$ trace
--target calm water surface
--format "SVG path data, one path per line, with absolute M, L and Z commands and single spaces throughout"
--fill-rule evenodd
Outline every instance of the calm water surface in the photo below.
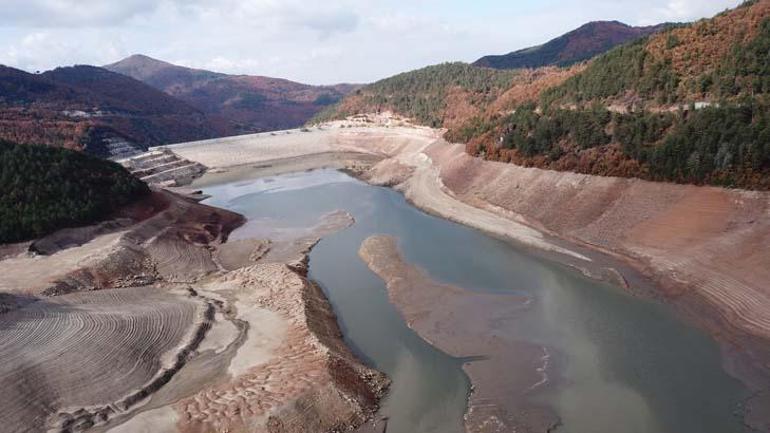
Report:
M 389 303 L 385 285 L 356 254 L 363 240 L 376 233 L 396 236 L 405 258 L 427 270 L 434 279 L 480 292 L 518 292 L 531 298 L 534 306 L 521 317 L 516 337 L 554 350 L 559 380 L 531 397 L 552 407 L 564 422 L 558 432 L 591 433 L 727 433 L 744 431 L 736 412 L 747 391 L 722 370 L 719 347 L 702 332 L 676 319 L 668 307 L 628 296 L 621 289 L 593 281 L 565 267 L 528 255 L 526 251 L 466 227 L 427 215 L 408 204 L 400 194 L 389 189 L 369 186 L 336 171 L 322 170 L 263 179 L 246 179 L 202 188 L 213 197 L 206 203 L 240 212 L 251 219 L 265 219 L 265 223 L 285 227 L 312 225 L 323 214 L 342 208 L 357 219 L 353 227 L 324 239 L 311 253 L 310 277 L 321 284 L 333 305 L 349 345 L 371 366 L 386 373 L 394 381 L 382 413 L 390 418 L 388 433 L 460 433 L 470 383 L 461 368 L 463 363 L 431 347 L 406 326 L 394 306 Z

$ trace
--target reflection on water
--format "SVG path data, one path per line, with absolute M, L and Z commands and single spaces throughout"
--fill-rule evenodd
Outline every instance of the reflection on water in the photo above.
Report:
M 293 228 L 314 222 L 320 215 L 342 208 L 356 218 L 356 225 L 321 242 L 311 254 L 310 275 L 323 286 L 337 313 L 348 342 L 362 358 L 394 379 L 382 412 L 390 418 L 388 433 L 462 432 L 462 420 L 469 384 L 461 369 L 461 362 L 433 349 L 408 328 L 388 300 L 384 285 L 356 255 L 362 241 L 375 233 L 396 236 L 406 259 L 426 269 L 434 279 L 476 291 L 507 292 L 515 291 L 531 298 L 533 303 L 511 332 L 518 338 L 541 346 L 552 352 L 558 370 L 549 375 L 560 379 L 533 392 L 531 397 L 552 407 L 564 421 L 560 431 L 580 433 L 724 433 L 744 431 L 734 412 L 746 390 L 722 370 L 719 349 L 707 336 L 676 319 L 666 306 L 632 298 L 618 289 L 588 279 L 563 267 L 532 256 L 508 244 L 471 229 L 427 215 L 408 205 L 401 195 L 389 189 L 367 186 L 339 172 L 324 170 L 259 180 L 244 180 L 205 188 L 212 197 L 207 203 L 232 209 L 254 219 Z

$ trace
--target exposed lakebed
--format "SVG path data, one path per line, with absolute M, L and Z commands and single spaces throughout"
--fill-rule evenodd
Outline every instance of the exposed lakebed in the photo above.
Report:
M 476 293 L 515 296 L 517 308 L 505 320 L 489 321 L 488 332 L 513 348 L 526 348 L 522 358 L 537 354 L 538 366 L 526 366 L 528 371 L 516 371 L 518 362 L 496 372 L 502 379 L 516 374 L 531 382 L 511 399 L 547 408 L 562 420 L 558 431 L 582 433 L 626 432 L 675 433 L 724 433 L 744 431 L 739 413 L 741 401 L 748 396 L 745 388 L 723 370 L 719 346 L 708 336 L 678 319 L 667 306 L 632 297 L 619 288 L 591 280 L 566 267 L 535 256 L 522 249 L 469 228 L 425 214 L 412 206 L 396 191 L 367 185 L 337 171 L 321 170 L 269 178 L 245 179 L 205 187 L 203 191 L 213 197 L 206 203 L 243 213 L 251 221 L 234 233 L 232 239 L 266 236 L 265 227 L 274 232 L 298 230 L 316 222 L 320 216 L 341 209 L 356 218 L 353 227 L 323 239 L 310 254 L 310 277 L 322 285 L 337 314 L 348 344 L 371 366 L 386 373 L 394 381 L 380 413 L 389 418 L 388 433 L 462 432 L 470 383 L 462 368 L 467 360 L 483 366 L 485 354 L 460 360 L 437 350 L 408 327 L 396 306 L 391 303 L 384 283 L 357 254 L 362 244 L 370 236 L 384 234 L 395 238 L 405 261 L 424 270 L 432 280 Z M 468 305 L 468 315 L 457 318 L 457 323 L 441 323 L 447 328 L 486 319 L 478 305 Z M 436 308 L 441 308 L 442 299 L 435 299 Z

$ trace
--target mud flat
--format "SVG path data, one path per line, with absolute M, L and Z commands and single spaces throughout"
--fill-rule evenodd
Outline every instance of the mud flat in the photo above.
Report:
M 0 385 L 6 390 L 0 399 L 0 422 L 8 432 L 66 431 L 171 432 L 175 431 L 292 432 L 343 430 L 362 424 L 373 413 L 388 383 L 383 375 L 362 365 L 345 346 L 333 312 L 319 288 L 305 277 L 307 254 L 320 237 L 351 225 L 351 217 L 340 211 L 321 219 L 298 237 L 286 236 L 280 239 L 244 239 L 231 248 L 227 242 L 230 233 L 245 222 L 242 215 L 204 205 L 179 195 L 158 189 L 149 199 L 125 210 L 117 220 L 97 226 L 65 230 L 31 244 L 4 247 L 0 268 L 4 276 L 0 284 Z

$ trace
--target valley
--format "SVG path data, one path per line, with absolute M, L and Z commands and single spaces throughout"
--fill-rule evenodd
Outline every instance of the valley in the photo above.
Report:
M 19 2 L 0 22 L 0 197 L 0 388 L 0 431 L 12 433 L 548 433 L 770 433 L 770 101 L 770 0 L 725 1 L 722 13 L 714 4 L 654 1 L 639 7 L 607 2 L 443 5 L 258 3 L 236 0 L 226 3 L 131 2 L 72 7 L 66 2 Z
M 491 257 L 487 271 L 438 270 L 420 258 L 418 262 L 453 285 L 428 282 L 407 283 L 439 291 L 425 299 L 442 299 L 434 308 L 413 313 L 419 301 L 391 293 L 391 301 L 364 307 L 375 293 L 367 292 L 343 302 L 335 290 L 355 290 L 335 267 L 355 260 L 366 234 L 346 249 L 351 258 L 336 260 L 319 239 L 369 226 L 375 235 L 385 228 L 370 208 L 364 215 L 338 197 L 311 211 L 282 214 L 285 205 L 297 211 L 298 202 L 279 199 L 326 186 L 329 180 L 287 173 L 317 168 L 346 169 L 373 184 L 394 186 L 410 202 L 426 211 L 479 229 L 507 242 L 501 242 L 473 230 L 474 236 L 508 251 L 511 241 L 522 258 L 560 263 L 559 271 L 578 279 L 584 293 L 614 292 L 630 305 L 661 310 L 667 326 L 688 328 L 667 333 L 695 339 L 704 349 L 690 353 L 698 359 L 678 366 L 703 365 L 718 390 L 698 394 L 715 407 L 709 427 L 727 426 L 739 406 L 745 422 L 761 430 L 767 387 L 765 310 L 747 305 L 764 305 L 763 267 L 741 268 L 730 257 L 740 257 L 742 263 L 762 263 L 763 249 L 739 249 L 741 236 L 761 240 L 770 232 L 761 216 L 770 206 L 766 193 L 658 184 L 634 180 L 576 175 L 570 179 L 559 173 L 478 160 L 442 140 L 441 131 L 414 126 L 400 117 L 382 114 L 321 125 L 316 128 L 175 145 L 161 151 L 203 165 L 209 173 L 191 184 L 212 197 L 208 203 L 247 215 L 249 219 L 162 193 L 145 222 L 94 233 L 61 251 L 47 250 L 48 256 L 25 258 L 26 253 L 9 251 L 0 264 L 6 282 L 3 319 L 14 329 L 20 316 L 50 309 L 39 296 L 65 295 L 59 302 L 97 302 L 96 308 L 110 308 L 111 289 L 122 296 L 145 292 L 203 303 L 205 315 L 179 326 L 178 334 L 202 329 L 192 346 L 178 339 L 168 343 L 184 353 L 172 370 L 165 363 L 175 351 L 159 352 L 143 377 L 82 404 L 92 408 L 85 412 L 52 402 L 53 412 L 41 412 L 48 425 L 121 431 L 203 431 L 209 426 L 226 426 L 232 432 L 280 423 L 289 431 L 300 431 L 316 421 L 320 432 L 339 423 L 359 425 L 369 419 L 382 395 L 387 395 L 369 430 L 428 431 L 441 424 L 443 431 L 484 431 L 490 422 L 500 422 L 502 431 L 527 426 L 535 431 L 565 423 L 585 429 L 605 428 L 580 418 L 579 399 L 543 402 L 534 394 L 512 399 L 547 377 L 542 395 L 569 395 L 577 390 L 557 378 L 575 373 L 580 348 L 563 345 L 554 335 L 535 338 L 546 325 L 526 324 L 529 312 L 547 285 L 529 295 L 512 293 L 509 283 L 521 278 L 486 273 L 505 265 Z M 521 324 L 505 332 L 535 332 L 512 344 L 532 356 L 515 356 L 517 374 L 504 384 L 487 379 L 472 360 L 477 356 L 505 356 L 492 340 L 474 349 L 453 330 L 453 308 L 486 310 L 489 302 L 500 307 L 500 320 Z M 417 332 L 421 354 L 445 366 L 429 374 L 417 359 L 408 367 L 379 360 L 366 347 L 381 340 L 349 321 L 376 305 L 396 307 L 384 322 L 401 329 L 395 341 L 417 341 L 408 333 Z M 608 394 L 600 386 L 593 401 L 613 396 L 630 427 L 655 424 L 657 431 L 706 431 L 697 410 L 668 414 L 642 411 L 633 393 Z M 385 281 L 390 291 L 392 275 L 421 275 L 421 270 L 400 261 L 396 271 L 372 254 L 399 254 L 384 239 L 365 242 L 360 254 Z M 486 192 L 503 181 L 533 201 L 504 202 Z M 435 413 L 422 391 L 455 396 Z M 342 344 L 341 335 L 366 364 L 385 372 L 393 382 L 388 395 L 384 376 L 363 366 Z M 704 206 L 679 206 L 678 194 L 702 194 Z M 698 250 L 705 266 L 668 259 Z M 236 331 L 245 325 L 259 327 L 262 337 L 253 342 Z M 313 420 L 291 414 L 297 404 L 312 408 Z M 321 321 L 291 318 L 312 307 Z M 705 223 L 682 231 L 677 223 L 694 217 Z M 299 370 L 272 369 L 300 356 Z M 460 242 L 448 234 L 438 234 L 422 248 L 437 242 Z M 551 188 L 550 202 L 537 192 L 540 179 Z M 637 350 L 659 353 L 647 336 Z M 679 236 L 664 249 L 653 238 Z M 91 300 L 92 289 L 103 289 L 106 301 Z M 564 211 L 574 216 L 569 225 L 556 225 Z M 629 324 L 628 332 L 638 333 L 654 326 Z M 404 384 L 426 379 L 424 391 Z M 282 346 L 276 335 L 299 335 Z M 720 268 L 708 255 L 718 245 Z M 500 329 L 502 322 L 492 321 L 478 329 Z M 161 348 L 144 340 L 131 343 L 137 347 Z M 6 378 L 18 378 L 18 371 L 9 363 Z M 20 273 L 34 265 L 49 272 Z M 567 200 L 578 186 L 585 196 Z M 400 242 L 419 240 L 411 230 Z M 168 329 L 169 325 L 147 325 L 139 329 Z M 554 183 L 564 189 L 565 197 L 552 192 Z M 99 406 L 128 398 L 131 404 Z M 712 197 L 726 197 L 721 211 Z M 51 245 L 70 245 L 71 241 L 51 239 Z M 590 334 L 596 343 L 612 335 Z M 648 216 L 642 221 L 629 218 L 627 213 Z M 465 242 L 470 258 L 479 251 Z M 488 295 L 472 295 L 479 289 L 494 290 Z M 317 337 L 323 345 L 302 346 Z M 75 401 L 62 389 L 62 401 Z M 340 389 L 349 396 L 335 401 Z M 678 347 L 692 347 L 692 343 L 671 343 Z M 713 285 L 712 281 L 728 281 L 728 286 Z M 437 391 L 438 383 L 454 390 Z M 493 296 L 504 296 L 511 308 Z M 21 350 L 8 345 L 8 354 Z M 659 368 L 663 360 L 650 359 Z M 43 362 L 38 368 L 56 368 Z

